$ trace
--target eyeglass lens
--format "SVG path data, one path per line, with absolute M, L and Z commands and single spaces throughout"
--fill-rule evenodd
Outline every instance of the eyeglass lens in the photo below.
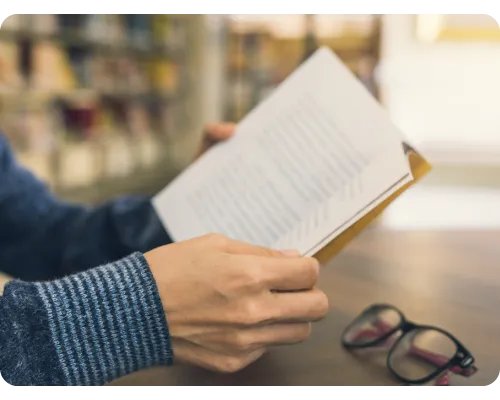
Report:
M 398 312 L 388 307 L 375 307 L 361 315 L 349 328 L 344 335 L 344 341 L 352 345 L 362 345 L 369 346 L 376 343 L 380 345 L 393 346 L 388 361 L 389 365 L 397 375 L 406 380 L 413 381 L 424 380 L 432 375 L 446 364 L 453 358 L 457 351 L 456 343 L 446 335 L 438 330 L 423 328 L 417 328 L 402 336 L 400 332 L 395 333 L 381 343 L 377 343 L 379 339 L 391 332 L 401 324 L 402 318 Z
M 437 330 L 429 329 L 416 329 L 401 337 L 394 346 L 390 354 L 388 362 L 391 368 L 401 377 L 407 380 L 415 381 L 428 378 L 453 358 L 457 351 L 456 344 L 446 335 Z
M 368 345 L 375 342 L 382 337 L 400 325 L 401 321 L 401 317 L 399 313 L 392 309 L 388 308 L 378 308 L 362 314 L 345 333 L 344 340 L 348 343 L 354 345 Z

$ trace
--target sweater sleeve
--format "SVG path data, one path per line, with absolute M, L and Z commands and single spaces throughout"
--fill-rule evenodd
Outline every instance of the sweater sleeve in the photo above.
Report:
M 7 285 L 0 300 L 0 370 L 4 380 L 15 386 L 50 385 L 101 385 L 136 371 L 154 366 L 171 365 L 173 358 L 168 327 L 155 281 L 145 259 L 141 253 L 135 253 L 118 261 L 54 281 L 33 283 L 14 281 Z
M 171 239 L 157 216 L 149 198 L 140 196 L 126 196 L 92 207 L 66 203 L 55 197 L 46 186 L 31 173 L 18 164 L 5 138 L 0 134 L 0 267 L 2 271 L 13 277 L 28 281 L 37 281 L 57 278 L 78 272 L 122 258 L 134 252 L 145 252 L 170 243 Z

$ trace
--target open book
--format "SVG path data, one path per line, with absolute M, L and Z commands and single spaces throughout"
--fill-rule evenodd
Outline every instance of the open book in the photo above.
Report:
M 238 125 L 234 138 L 215 146 L 182 173 L 153 199 L 154 206 L 165 227 L 176 242 L 210 233 L 220 233 L 237 240 L 277 249 L 296 249 L 306 256 L 314 256 L 323 259 L 333 256 L 384 209 L 390 202 L 429 170 L 429 166 L 421 156 L 404 142 L 403 135 L 391 122 L 386 112 L 331 50 L 322 47 L 288 77 L 271 95 L 247 115 Z

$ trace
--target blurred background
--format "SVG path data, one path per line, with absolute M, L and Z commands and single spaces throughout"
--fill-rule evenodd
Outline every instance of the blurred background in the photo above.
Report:
M 495 20 L 487 15 L 75 15 L 13 15 L 4 22 L 0 30 L 0 129 L 7 135 L 21 161 L 65 199 L 88 203 L 100 202 L 121 194 L 153 194 L 164 186 L 190 162 L 197 148 L 203 125 L 208 122 L 225 121 L 237 122 L 264 98 L 320 45 L 330 46 L 388 111 L 392 119 L 405 133 L 408 139 L 434 166 L 432 173 L 395 203 L 379 222 L 393 228 L 500 227 L 500 31 Z

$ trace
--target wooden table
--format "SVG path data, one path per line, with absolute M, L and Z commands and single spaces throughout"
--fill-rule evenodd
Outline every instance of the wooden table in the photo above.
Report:
M 137 373 L 114 382 L 113 385 L 392 385 L 397 383 L 386 371 L 384 357 L 366 358 L 347 353 L 340 346 L 340 332 L 359 311 L 374 302 L 386 302 L 398 306 L 412 321 L 440 326 L 457 336 L 475 356 L 479 372 L 471 378 L 453 377 L 453 385 L 487 385 L 496 380 L 500 371 L 500 231 L 404 232 L 385 231 L 375 228 L 365 232 L 340 255 L 323 267 L 319 285 L 330 297 L 331 311 L 326 319 L 314 325 L 312 337 L 303 344 L 272 349 L 267 355 L 243 371 L 230 375 L 221 375 L 190 367 L 161 368 Z

